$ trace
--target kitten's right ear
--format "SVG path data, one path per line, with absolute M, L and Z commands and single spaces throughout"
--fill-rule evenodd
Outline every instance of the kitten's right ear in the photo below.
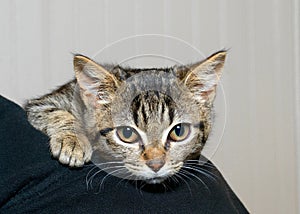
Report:
M 103 67 L 89 58 L 82 55 L 75 55 L 73 61 L 76 78 L 85 99 L 87 99 L 95 104 L 106 104 L 111 102 L 113 98 L 113 95 L 117 88 L 119 84 L 117 79 L 108 71 Z

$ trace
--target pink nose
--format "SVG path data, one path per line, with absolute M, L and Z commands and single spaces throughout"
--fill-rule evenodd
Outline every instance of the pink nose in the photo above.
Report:
M 155 172 L 157 172 L 164 166 L 165 162 L 164 160 L 160 159 L 152 159 L 154 160 L 150 160 L 146 161 L 146 165 L 150 168 Z

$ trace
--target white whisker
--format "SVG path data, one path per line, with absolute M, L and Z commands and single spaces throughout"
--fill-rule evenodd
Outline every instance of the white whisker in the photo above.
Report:
M 205 166 L 213 168 L 215 168 L 215 166 L 211 163 L 207 162 L 209 161 L 195 160 L 186 160 L 185 163 L 188 164 L 192 164 L 202 166 L 202 165 Z
M 109 177 L 114 175 L 116 173 L 124 170 L 125 168 L 124 167 L 120 169 L 117 169 L 107 174 L 102 180 L 100 184 L 100 185 L 98 193 L 101 192 L 102 188 L 102 186 L 104 183 L 105 179 Z
M 97 166 L 95 166 L 87 173 L 86 178 L 86 182 L 87 190 L 89 190 L 89 179 L 88 178 L 90 174 L 93 170 L 97 168 Z
M 93 184 L 93 180 L 96 175 L 103 171 L 111 169 L 126 168 L 123 166 L 110 166 L 112 167 L 107 167 L 100 169 L 102 168 L 98 168 L 101 170 L 96 171 L 93 175 L 88 178 L 86 177 L 87 186 L 91 186 L 92 189 Z M 88 174 L 89 176 L 89 173 Z
M 198 163 L 185 163 L 184 165 L 198 166 L 200 167 L 204 166 L 204 165 L 202 165 Z M 214 169 L 216 168 L 212 165 L 205 165 L 205 168 L 206 167 L 213 169 Z
M 167 178 L 171 180 L 172 181 L 173 179 L 175 183 L 179 184 L 179 183 L 178 179 L 174 176 L 173 175 Z
M 98 166 L 98 167 L 103 165 L 116 164 L 125 164 L 121 161 L 117 161 L 119 162 L 108 162 L 98 163 L 94 163 L 94 165 Z
M 143 181 L 142 180 L 142 185 L 140 186 L 139 191 L 140 195 L 143 196 L 143 192 L 142 191 L 143 187 L 147 185 L 147 183 Z
M 174 176 L 175 176 L 182 180 L 187 186 L 189 190 L 191 196 L 192 196 L 192 192 L 190 186 L 186 180 L 185 182 L 185 179 L 180 176 L 182 175 L 188 178 L 188 177 L 183 174 L 182 174 L 178 172 L 179 173 L 174 174 Z
M 207 177 L 212 178 L 215 182 L 217 177 L 217 176 L 210 172 L 210 171 L 200 168 L 196 168 L 191 166 L 192 167 L 186 166 L 181 167 L 185 169 L 190 169 L 200 173 L 207 176 Z
M 186 173 L 187 175 L 192 176 L 202 183 L 209 192 L 210 192 L 209 188 L 208 187 L 202 179 L 192 173 L 189 172 L 183 169 L 182 168 L 182 173 Z
M 116 186 L 117 186 L 122 182 L 125 180 L 126 180 L 126 185 L 128 183 L 128 179 L 133 176 L 134 176 L 132 173 L 127 170 L 127 172 L 125 173 L 130 174 L 126 176 L 119 181 Z

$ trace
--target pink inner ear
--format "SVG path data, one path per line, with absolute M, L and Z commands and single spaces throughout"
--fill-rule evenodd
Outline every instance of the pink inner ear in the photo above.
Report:
M 203 97 L 207 97 L 211 95 L 211 93 L 214 93 L 215 91 L 215 87 L 213 87 L 213 89 L 205 91 L 200 92 L 200 95 Z
M 81 97 L 84 102 L 86 105 L 95 107 L 96 105 L 96 101 L 95 96 L 88 91 L 81 88 Z
M 200 94 L 201 100 L 207 102 L 212 103 L 215 97 L 216 93 L 216 85 L 214 86 L 210 89 L 205 91 L 202 91 L 198 94 Z

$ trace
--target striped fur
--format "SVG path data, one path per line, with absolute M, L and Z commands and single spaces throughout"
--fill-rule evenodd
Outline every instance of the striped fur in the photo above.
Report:
M 78 167 L 91 160 L 93 152 L 97 151 L 108 156 L 119 160 L 123 163 L 127 172 L 136 177 L 152 183 L 162 182 L 166 178 L 178 172 L 185 160 L 199 155 L 208 137 L 212 124 L 212 108 L 217 84 L 219 80 L 226 55 L 226 51 L 219 51 L 202 62 L 187 66 L 176 66 L 169 68 L 139 69 L 123 68 L 118 65 L 101 65 L 82 55 L 74 55 L 74 67 L 76 78 L 51 93 L 36 99 L 29 100 L 25 106 L 30 123 L 36 128 L 47 134 L 50 138 L 50 147 L 52 155 L 64 164 Z M 177 124 L 189 124 L 190 135 L 182 142 L 173 142 L 170 138 L 170 133 Z M 139 137 L 139 141 L 135 143 L 124 143 L 117 134 L 118 127 L 126 127 L 132 128 Z

